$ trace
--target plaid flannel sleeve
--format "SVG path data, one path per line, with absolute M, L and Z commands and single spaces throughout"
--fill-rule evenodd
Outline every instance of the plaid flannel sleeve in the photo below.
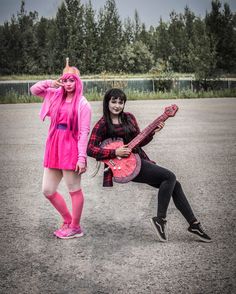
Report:
M 95 158 L 96 160 L 100 160 L 114 158 L 116 157 L 115 153 L 115 149 L 109 149 L 103 148 L 100 146 L 103 140 L 107 139 L 105 135 L 106 134 L 106 130 L 105 125 L 102 120 L 101 120 L 97 122 L 93 129 L 88 143 L 87 152 L 88 156 Z

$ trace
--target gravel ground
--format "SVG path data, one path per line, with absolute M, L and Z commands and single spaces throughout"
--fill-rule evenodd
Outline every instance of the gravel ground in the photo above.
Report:
M 208 244 L 198 241 L 187 232 L 187 224 L 171 200 L 168 212 L 169 242 L 164 244 L 157 241 L 148 218 L 156 214 L 157 191 L 149 186 L 135 183 L 115 184 L 113 188 L 102 188 L 102 170 L 94 179 L 90 175 L 95 165 L 94 160 L 89 159 L 89 172 L 83 176 L 83 186 L 85 197 L 85 204 L 82 220 L 82 224 L 86 234 L 83 238 L 68 240 L 56 239 L 51 233 L 60 225 L 60 218 L 41 193 L 43 149 L 49 122 L 41 123 L 38 116 L 40 104 L 0 105 L 0 173 L 1 199 L 0 212 L 1 224 L 0 253 L 0 293 L 61 293 L 79 294 L 112 293 L 164 293 L 204 293 L 236 293 L 235 208 L 236 172 L 236 98 L 204 99 L 145 101 L 129 101 L 125 109 L 135 114 L 142 129 L 163 112 L 163 107 L 175 103 L 181 108 L 176 116 L 166 121 L 165 127 L 144 150 L 159 164 L 173 171 L 182 185 L 196 215 L 213 239 L 212 243 Z M 102 110 L 101 102 L 92 102 L 93 116 L 93 124 L 99 119 Z M 70 198 L 63 181 L 59 189 L 70 206 Z

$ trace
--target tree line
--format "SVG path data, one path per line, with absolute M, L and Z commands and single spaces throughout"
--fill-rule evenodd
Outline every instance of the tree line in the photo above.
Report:
M 93 7 L 90 1 L 83 5 L 80 0 L 64 0 L 58 9 L 55 18 L 38 17 L 37 11 L 27 13 L 25 7 L 25 0 L 21 2 L 20 10 L 16 16 L 12 15 L 11 19 L 0 26 L 0 74 L 48 74 L 61 73 L 65 61 L 65 57 L 69 56 L 72 64 L 77 66 L 82 74 L 96 74 L 104 72 L 123 73 L 171 72 L 190 73 L 195 73 L 196 77 L 203 78 L 236 72 L 236 13 L 233 13 L 227 3 L 222 4 L 219 0 L 211 1 L 211 11 L 206 13 L 204 18 L 197 17 L 187 6 L 182 13 L 171 12 L 169 21 L 164 22 L 161 18 L 157 27 L 152 26 L 148 28 L 141 21 L 138 13 L 135 9 L 133 18 L 128 17 L 122 21 L 117 9 L 115 0 L 107 0 L 104 6 L 97 12 Z

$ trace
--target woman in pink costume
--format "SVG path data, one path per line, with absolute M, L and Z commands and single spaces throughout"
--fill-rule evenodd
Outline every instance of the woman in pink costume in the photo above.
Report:
M 91 119 L 91 108 L 87 100 L 83 95 L 83 84 L 79 76 L 79 72 L 77 68 L 68 66 L 69 59 L 67 57 L 67 64 L 61 77 L 57 80 L 47 80 L 38 82 L 31 87 L 31 94 L 44 98 L 40 114 L 41 119 L 44 120 L 46 116 L 50 116 L 51 122 L 47 138 L 44 159 L 44 171 L 42 189 L 45 196 L 62 216 L 63 222 L 61 228 L 55 231 L 53 234 L 59 238 L 66 239 L 84 236 L 80 224 L 80 220 L 82 212 L 84 199 L 81 187 L 81 175 L 86 171 L 87 161 L 87 156 L 86 151 Z M 72 205 L 72 214 L 69 210 L 63 197 L 57 192 L 57 188 L 63 176 L 71 197 Z

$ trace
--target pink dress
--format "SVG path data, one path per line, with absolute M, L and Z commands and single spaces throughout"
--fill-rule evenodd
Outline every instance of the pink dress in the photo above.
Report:
M 72 106 L 72 103 L 66 101 L 60 106 L 56 126 L 55 128 L 50 125 L 48 139 L 47 137 L 44 159 L 44 167 L 69 170 L 75 170 L 77 162 L 86 164 L 87 154 L 87 146 L 91 120 L 91 107 L 87 100 L 82 94 L 82 90 L 81 89 L 79 104 L 78 102 L 78 134 L 77 138 L 74 137 L 72 131 L 65 128 L 60 128 L 61 125 L 66 125 L 68 114 Z M 40 113 L 40 117 L 43 121 L 47 115 L 50 117 L 50 106 L 52 103 L 57 101 L 57 94 L 60 94 L 60 89 L 51 88 L 52 80 L 39 81 L 30 88 L 32 94 L 43 98 L 43 102 Z M 82 89 L 82 82 L 79 78 L 80 88 Z
M 72 131 L 65 129 L 58 128 L 53 132 L 52 136 L 47 139 L 45 152 L 44 159 L 44 167 L 51 168 L 70 170 L 75 170 L 78 159 L 78 153 L 77 142 L 72 135 Z M 59 110 L 58 125 L 67 125 L 67 117 L 72 103 L 65 101 Z

